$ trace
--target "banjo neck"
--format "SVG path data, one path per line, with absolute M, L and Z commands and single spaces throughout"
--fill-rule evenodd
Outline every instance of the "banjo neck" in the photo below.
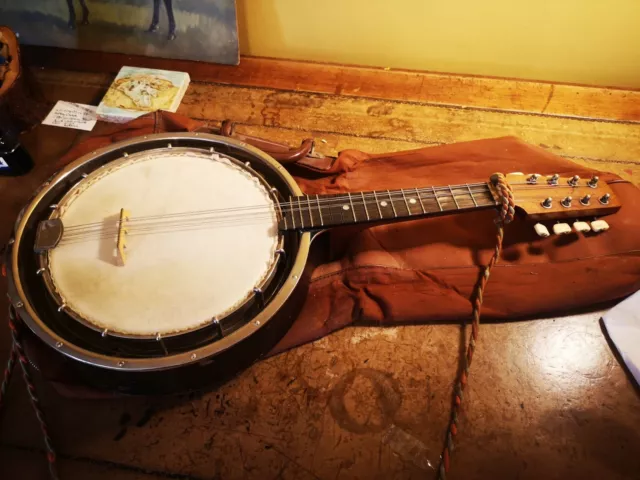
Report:
M 280 217 L 279 224 L 280 230 L 315 230 L 329 227 L 367 223 L 391 222 L 397 220 L 421 218 L 497 207 L 497 202 L 487 182 L 474 184 L 452 185 L 446 186 L 351 192 L 336 194 L 310 195 L 295 196 L 279 203 Z

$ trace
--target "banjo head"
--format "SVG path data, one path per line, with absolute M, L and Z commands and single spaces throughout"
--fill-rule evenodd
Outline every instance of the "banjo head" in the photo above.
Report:
M 267 352 L 288 327 L 296 315 L 280 315 L 292 301 L 292 293 L 303 277 L 311 239 L 309 233 L 278 231 L 279 199 L 302 193 L 284 168 L 265 153 L 241 142 L 213 135 L 185 133 L 152 135 L 113 145 L 81 158 L 66 167 L 41 187 L 16 223 L 15 237 L 10 249 L 9 296 L 19 316 L 35 334 L 60 353 L 87 366 L 111 372 L 161 372 L 214 362 L 233 351 L 235 356 L 253 359 Z M 35 253 L 37 227 L 46 219 L 63 223 L 62 236 L 55 247 Z
M 78 320 L 113 335 L 166 337 L 192 330 L 227 316 L 240 307 L 270 280 L 277 260 L 276 250 L 282 241 L 278 233 L 276 204 L 267 184 L 240 163 L 220 154 L 184 147 L 172 147 L 137 153 L 112 162 L 90 174 L 71 189 L 59 202 L 51 217 L 62 221 L 63 233 L 58 246 L 41 254 L 41 269 L 50 291 L 64 309 Z M 125 261 L 121 259 L 117 248 L 119 230 L 124 235 Z M 120 220 L 121 210 L 128 213 Z

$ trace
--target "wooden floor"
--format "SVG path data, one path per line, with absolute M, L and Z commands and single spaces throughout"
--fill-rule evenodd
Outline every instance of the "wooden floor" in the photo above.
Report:
M 461 337 L 459 325 L 382 328 L 353 327 L 257 364 L 220 389 L 196 396 L 102 400 L 66 400 L 44 385 L 44 404 L 61 457 L 61 478 L 147 480 L 162 478 L 197 479 L 382 479 L 433 478 L 446 426 Z M 179 112 L 215 124 L 227 118 L 237 122 L 239 131 L 295 144 L 307 136 L 317 137 L 317 150 L 330 155 L 347 148 L 383 152 L 512 134 L 583 165 L 611 171 L 640 185 L 640 92 L 554 84 L 244 58 L 239 68 L 175 62 L 171 68 L 189 70 L 193 79 Z M 450 479 L 637 478 L 640 467 L 640 401 L 636 391 L 611 352 L 600 329 L 598 312 L 567 318 L 484 325 L 474 364 Z M 97 104 L 121 64 L 167 67 L 161 61 L 106 55 L 68 58 L 29 49 L 26 56 L 45 68 L 35 70 L 35 77 L 49 98 Z M 14 379 L 0 430 L 0 478 L 46 478 L 41 438 L 21 380 Z M 13 218 L 36 186 L 51 173 L 53 163 L 77 138 L 77 132 L 41 126 L 24 138 L 38 165 L 26 178 L 0 180 L 0 196 Z M 9 344 L 6 326 L 0 326 L 0 359 L 6 358 Z M 0 224 L 1 239 L 9 236 L 10 222 Z

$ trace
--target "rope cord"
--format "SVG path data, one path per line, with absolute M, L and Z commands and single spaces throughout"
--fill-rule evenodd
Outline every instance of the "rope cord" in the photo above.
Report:
M 463 393 L 468 381 L 469 370 L 471 365 L 479 333 L 480 319 L 484 291 L 490 275 L 491 270 L 499 258 L 502 248 L 504 233 L 504 225 L 512 221 L 515 213 L 515 204 L 512 189 L 502 174 L 496 173 L 491 178 L 497 192 L 502 205 L 495 223 L 497 228 L 495 249 L 491 258 L 474 289 L 471 329 L 471 333 L 464 360 L 464 364 L 454 388 L 453 400 L 450 418 L 438 473 L 439 480 L 445 480 L 450 468 L 450 458 L 454 450 L 454 439 L 458 432 L 458 418 L 463 398 Z
M 29 369 L 29 363 L 21 341 L 20 328 L 16 319 L 16 312 L 11 305 L 9 311 L 9 327 L 11 331 L 13 341 L 12 350 L 3 381 L 3 386 L 8 383 L 9 378 L 14 365 L 16 355 L 21 366 L 24 378 L 32 405 L 41 428 L 47 454 L 46 456 L 51 479 L 58 480 L 56 456 L 48 430 L 44 415 L 32 376 Z

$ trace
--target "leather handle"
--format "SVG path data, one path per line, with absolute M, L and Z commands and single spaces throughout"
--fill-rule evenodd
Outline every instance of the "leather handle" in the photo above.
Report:
M 284 144 L 248 135 L 235 132 L 235 125 L 231 120 L 226 120 L 222 122 L 220 130 L 220 135 L 231 137 L 247 143 L 266 152 L 283 164 L 288 164 L 297 162 L 303 159 L 312 153 L 314 145 L 314 139 L 304 139 L 299 148 L 291 148 Z

